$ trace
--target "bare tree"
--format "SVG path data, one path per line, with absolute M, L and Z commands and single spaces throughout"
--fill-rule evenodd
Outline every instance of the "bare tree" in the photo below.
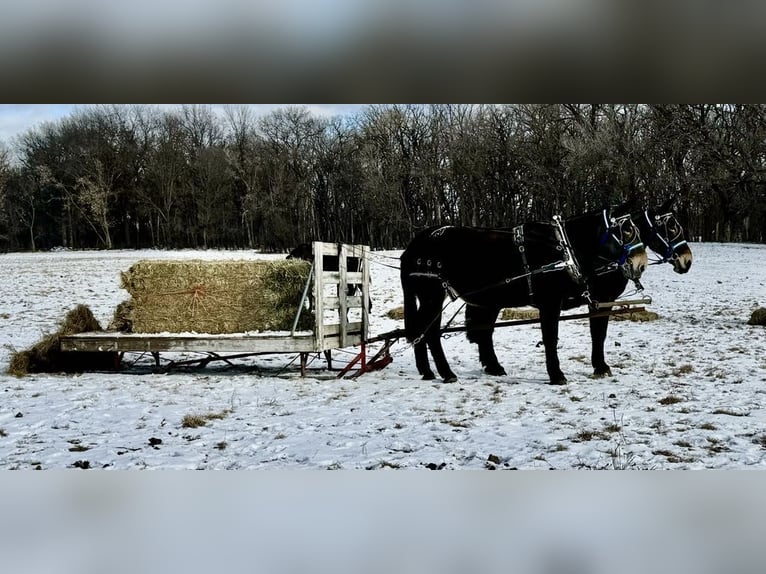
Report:
M 88 167 L 82 166 L 83 175 L 77 178 L 75 204 L 82 212 L 84 217 L 106 249 L 112 249 L 112 243 L 111 228 L 113 223 L 110 209 L 115 197 L 115 189 L 114 185 L 117 174 L 113 171 L 106 169 L 101 160 L 93 157 L 88 163 Z
M 272 247 L 283 247 L 293 244 L 296 240 L 305 241 L 311 238 L 317 228 L 312 193 L 312 177 L 316 160 L 315 152 L 326 126 L 326 121 L 312 116 L 304 106 L 275 110 L 260 120 L 259 127 L 265 141 L 263 178 L 266 200 L 263 204 L 264 217 L 274 235 Z
M 259 150 L 262 145 L 261 141 L 256 132 L 256 122 L 252 109 L 246 106 L 225 106 L 225 113 L 227 136 L 227 143 L 225 148 L 227 163 L 234 177 L 234 185 L 240 188 L 238 196 L 240 220 L 246 234 L 246 245 L 253 248 L 256 244 L 255 235 L 255 226 L 261 216 L 260 200 L 262 195 L 258 183 L 262 167 Z
M 184 227 L 178 218 L 178 211 L 181 200 L 183 183 L 188 167 L 184 156 L 185 134 L 181 118 L 173 112 L 155 116 L 147 126 L 150 130 L 152 141 L 151 150 L 147 158 L 145 178 L 146 184 L 140 191 L 142 198 L 151 208 L 150 212 L 151 216 L 148 222 L 151 231 L 154 245 L 172 246 L 178 238 L 178 232 Z

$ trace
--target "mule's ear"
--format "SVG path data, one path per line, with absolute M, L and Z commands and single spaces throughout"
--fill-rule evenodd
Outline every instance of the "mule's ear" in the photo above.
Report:
M 616 207 L 612 210 L 615 215 L 624 215 L 630 213 L 635 210 L 638 204 L 638 197 L 633 193 L 628 199 L 621 204 Z
M 666 200 L 658 209 L 658 213 L 667 213 L 671 211 L 676 200 L 676 196 L 672 196 Z

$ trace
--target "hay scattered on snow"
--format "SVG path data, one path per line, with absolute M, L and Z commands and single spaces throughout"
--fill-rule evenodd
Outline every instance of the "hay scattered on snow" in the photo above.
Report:
M 635 322 L 645 322 L 654 321 L 659 319 L 659 315 L 655 312 L 644 310 L 639 311 L 634 311 L 627 313 L 616 314 L 611 316 L 613 320 L 620 321 L 629 320 Z
M 539 319 L 539 310 L 532 308 L 506 308 L 502 310 L 501 319 L 506 321 L 515 320 L 520 320 Z
M 749 325 L 755 325 L 766 326 L 766 308 L 759 308 L 754 310 L 750 318 L 747 323 Z
M 23 376 L 29 373 L 48 372 L 80 372 L 92 370 L 114 370 L 117 365 L 117 354 L 113 352 L 61 352 L 60 347 L 60 340 L 62 336 L 72 335 L 85 332 L 102 331 L 101 327 L 88 307 L 84 305 L 80 305 L 69 311 L 56 332 L 45 335 L 41 341 L 26 350 L 13 352 L 6 373 L 17 376 Z
M 122 275 L 122 285 L 132 297 L 122 321 L 130 324 L 134 333 L 191 332 L 215 334 L 254 331 L 283 331 L 291 328 L 310 269 L 309 262 L 296 260 L 260 261 L 203 261 L 199 260 L 169 261 L 144 260 L 137 263 Z M 300 330 L 312 329 L 313 323 L 311 313 L 304 309 L 298 326 Z
M 505 321 L 539 319 L 539 310 L 532 308 L 507 308 L 502 310 L 501 318 Z M 628 313 L 611 315 L 614 320 L 628 320 L 636 322 L 653 321 L 659 318 L 659 314 L 649 311 L 644 310 L 642 311 L 635 311 Z
M 404 306 L 399 306 L 389 310 L 386 314 L 388 318 L 396 320 L 404 320 Z

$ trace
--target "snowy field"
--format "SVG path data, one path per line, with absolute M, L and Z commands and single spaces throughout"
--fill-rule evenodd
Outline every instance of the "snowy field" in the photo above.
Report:
M 350 380 L 333 380 L 318 358 L 312 361 L 309 376 L 301 380 L 293 355 L 274 355 L 239 361 L 236 367 L 210 365 L 204 369 L 157 374 L 142 368 L 115 374 L 0 376 L 0 468 L 183 469 L 485 469 L 651 469 L 766 468 L 766 331 L 745 324 L 754 308 L 766 305 L 766 245 L 693 244 L 694 264 L 688 275 L 675 275 L 669 265 L 650 267 L 642 281 L 660 319 L 652 322 L 611 321 L 606 349 L 614 377 L 592 379 L 587 321 L 561 323 L 559 353 L 569 384 L 563 387 L 548 386 L 539 329 L 536 325 L 499 329 L 495 335 L 497 353 L 509 376 L 493 377 L 482 374 L 476 349 L 459 333 L 443 342 L 458 383 L 419 380 L 411 350 L 402 339 L 393 347 L 394 362 L 385 369 Z M 81 302 L 88 305 L 104 327 L 127 294 L 119 286 L 119 272 L 142 258 L 258 258 L 258 254 L 242 251 L 131 251 L 0 254 L 0 366 L 4 373 L 11 351 L 37 343 L 43 333 L 54 331 L 66 312 Z M 387 266 L 399 252 L 376 252 L 371 267 L 372 335 L 403 326 L 384 314 L 402 303 L 397 270 Z M 208 417 L 206 425 L 190 429 L 183 421 L 193 415 Z M 338 363 L 350 359 L 351 353 L 335 352 Z M 445 311 L 445 319 L 458 309 L 454 303 Z

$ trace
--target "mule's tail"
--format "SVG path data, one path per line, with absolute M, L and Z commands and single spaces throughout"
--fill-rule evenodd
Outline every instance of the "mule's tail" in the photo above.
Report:
M 407 340 L 411 342 L 421 335 L 419 326 L 418 315 L 417 300 L 413 282 L 414 278 L 409 274 L 404 261 L 402 261 L 401 270 L 401 282 L 403 291 L 404 307 L 404 327 Z

